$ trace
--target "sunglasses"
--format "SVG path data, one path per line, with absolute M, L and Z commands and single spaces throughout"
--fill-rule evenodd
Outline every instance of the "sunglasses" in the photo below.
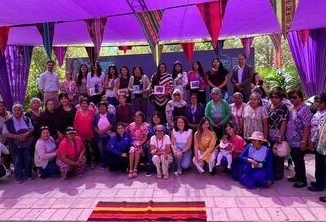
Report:
M 49 128 L 48 126 L 43 126 L 39 128 L 41 129 L 40 130 L 50 129 Z

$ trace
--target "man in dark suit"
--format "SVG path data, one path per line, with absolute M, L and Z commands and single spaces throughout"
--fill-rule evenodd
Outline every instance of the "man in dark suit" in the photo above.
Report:
M 205 108 L 202 104 L 198 103 L 198 99 L 197 94 L 191 94 L 191 103 L 186 107 L 185 114 L 186 118 L 188 119 L 190 128 L 195 132 L 197 129 L 200 121 L 204 116 Z
M 248 66 L 246 63 L 246 57 L 243 53 L 238 56 L 238 65 L 237 67 L 233 69 L 232 73 L 231 82 L 233 84 L 234 88 L 234 92 L 239 92 L 243 94 L 244 100 L 246 103 L 249 100 L 251 92 L 251 82 L 253 75 L 252 67 Z

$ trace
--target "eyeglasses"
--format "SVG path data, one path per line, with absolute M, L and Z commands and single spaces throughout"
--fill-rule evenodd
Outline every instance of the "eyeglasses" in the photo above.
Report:
M 155 132 L 159 132 L 160 133 L 165 131 L 163 130 L 155 130 Z

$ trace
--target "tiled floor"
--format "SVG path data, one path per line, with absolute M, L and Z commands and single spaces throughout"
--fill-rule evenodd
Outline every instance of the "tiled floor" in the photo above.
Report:
M 318 202 L 318 196 L 326 194 L 326 192 L 313 193 L 306 190 L 306 188 L 294 189 L 286 180 L 278 181 L 269 189 L 261 189 L 247 190 L 236 182 L 230 179 L 229 175 L 219 174 L 213 177 L 207 174 L 200 175 L 193 170 L 180 177 L 171 176 L 168 180 L 157 180 L 155 176 L 148 178 L 142 173 L 137 179 L 129 180 L 126 175 L 115 173 L 110 173 L 105 170 L 96 169 L 86 172 L 81 178 L 72 178 L 62 181 L 58 178 L 53 178 L 42 180 L 27 181 L 22 184 L 16 184 L 13 178 L 0 182 L 0 220 L 5 221 L 13 220 L 52 221 L 85 221 L 98 201 L 187 201 L 201 200 L 206 202 L 208 221 L 215 221 L 326 221 L 326 204 Z M 313 156 L 306 156 L 308 179 L 313 180 L 314 167 Z

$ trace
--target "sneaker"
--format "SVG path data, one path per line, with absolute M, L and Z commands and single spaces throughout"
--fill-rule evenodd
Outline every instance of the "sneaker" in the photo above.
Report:
M 319 187 L 315 185 L 311 185 L 313 186 L 309 186 L 307 189 L 312 192 L 315 192 L 324 191 L 324 188 Z
M 298 181 L 292 185 L 294 186 L 292 187 L 297 188 L 301 188 L 307 186 L 307 182 Z
M 227 169 L 230 170 L 231 168 L 231 166 L 227 166 Z
M 290 176 L 287 180 L 290 182 L 297 182 L 297 177 L 295 176 L 291 177 Z
M 174 172 L 175 177 L 176 176 L 180 176 L 182 173 L 182 171 L 180 170 L 178 170 Z

